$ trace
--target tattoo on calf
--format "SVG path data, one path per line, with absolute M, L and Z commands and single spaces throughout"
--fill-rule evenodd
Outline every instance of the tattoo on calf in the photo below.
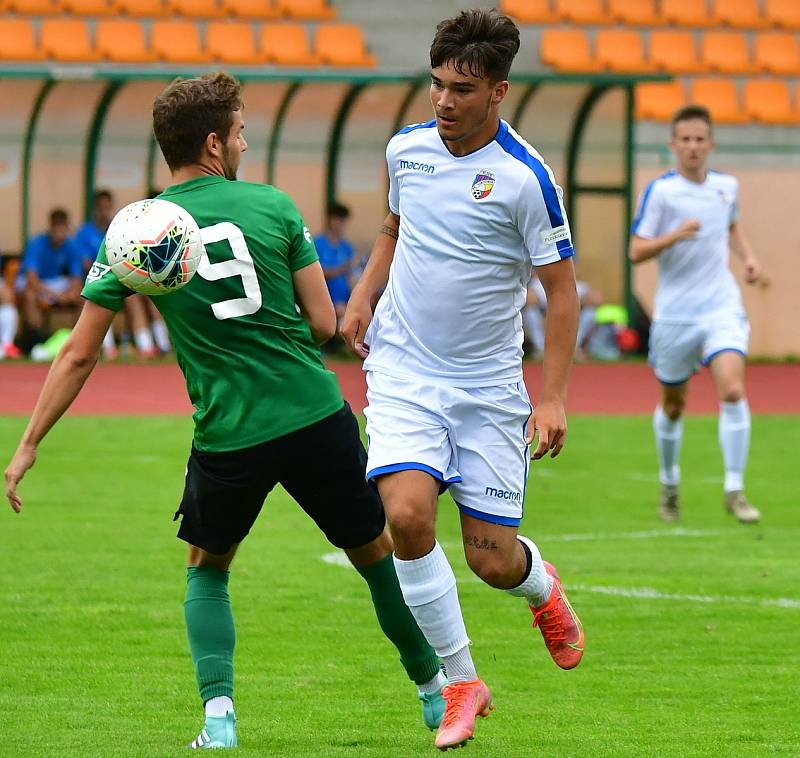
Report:
M 497 542 L 494 540 L 490 540 L 485 537 L 481 538 L 477 536 L 467 535 L 463 537 L 465 545 L 481 550 L 498 550 Z
M 382 225 L 380 229 L 380 233 L 384 234 L 396 240 L 398 239 L 399 235 L 397 230 L 392 227 L 386 225 Z

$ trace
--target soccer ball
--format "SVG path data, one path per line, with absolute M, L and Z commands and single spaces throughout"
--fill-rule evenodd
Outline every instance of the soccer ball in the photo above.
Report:
M 170 293 L 186 285 L 196 272 L 205 250 L 198 225 L 186 210 L 174 203 L 161 199 L 147 199 L 134 202 L 121 209 L 113 219 L 106 233 L 105 247 L 108 264 L 121 283 L 140 294 L 157 295 Z

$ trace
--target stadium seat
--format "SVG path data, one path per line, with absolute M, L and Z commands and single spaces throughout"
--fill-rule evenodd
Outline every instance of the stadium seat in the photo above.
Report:
M 641 26 L 655 26 L 664 22 L 656 9 L 654 0 L 609 0 L 608 9 L 612 21 L 627 24 Z
M 191 18 L 218 18 L 225 15 L 225 11 L 218 0 L 168 0 L 168 7 L 176 13 L 183 16 Z
M 747 29 L 761 28 L 766 25 L 766 19 L 761 13 L 759 0 L 713 0 L 713 6 L 712 19 L 716 25 Z
M 599 65 L 592 55 L 587 34 L 581 29 L 547 29 L 542 32 L 540 46 L 540 58 L 541 62 L 564 72 L 594 72 L 600 70 Z
M 666 72 L 675 74 L 703 72 L 705 69 L 698 59 L 694 37 L 692 33 L 687 31 L 668 31 L 652 31 L 649 36 L 649 59 L 657 69 Z
M 299 24 L 264 24 L 261 29 L 259 40 L 259 51 L 267 61 L 278 65 L 291 66 L 313 66 L 319 63 L 317 56 L 311 51 L 305 25 Z
M 209 60 L 208 56 L 201 46 L 198 28 L 194 22 L 188 21 L 157 21 L 152 24 L 151 30 L 152 40 L 151 47 L 156 56 L 163 61 L 174 63 L 203 63 Z
M 555 12 L 558 18 L 566 22 L 583 25 L 594 25 L 611 23 L 611 17 L 605 10 L 603 0 L 555 0 Z
M 17 61 L 39 61 L 45 57 L 43 52 L 37 45 L 33 25 L 28 19 L 16 19 L 0 18 L 0 60 Z
M 255 44 L 252 25 L 246 22 L 209 22 L 206 31 L 206 49 L 211 57 L 218 61 L 227 63 L 255 65 L 264 62 L 265 58 L 264 54 L 257 49 Z
M 222 0 L 223 9 L 228 13 L 237 17 L 246 19 L 263 20 L 277 17 L 278 13 L 271 0 Z
M 96 29 L 96 47 L 100 56 L 113 62 L 126 63 L 152 62 L 156 60 L 156 56 L 147 46 L 142 25 L 136 20 L 125 19 L 99 20 Z
M 276 9 L 279 14 L 298 19 L 311 20 L 331 20 L 336 18 L 336 11 L 324 0 L 275 0 L 275 5 Z
M 653 64 L 645 58 L 642 37 L 639 32 L 631 30 L 599 30 L 596 36 L 596 58 L 602 68 L 616 72 L 649 72 L 655 69 Z
M 91 62 L 99 59 L 98 53 L 92 46 L 87 25 L 82 19 L 46 19 L 41 22 L 41 47 L 47 57 L 55 60 L 69 62 Z
M 788 85 L 785 81 L 773 80 L 750 80 L 745 82 L 744 91 L 744 110 L 751 118 L 766 124 L 779 125 L 800 125 L 800 110 L 793 108 Z
M 661 13 L 666 23 L 682 26 L 697 27 L 709 27 L 712 23 L 704 0 L 661 0 Z
M 112 0 L 113 7 L 117 10 L 132 16 L 143 17 L 158 17 L 167 15 L 171 15 L 171 12 L 162 0 Z
M 800 29 L 800 2 L 797 0 L 765 0 L 765 15 L 769 24 L 775 26 L 788 29 Z
M 674 114 L 685 102 L 684 84 L 678 80 L 668 82 L 657 82 L 643 83 L 636 86 L 635 117 L 640 120 L 651 120 L 663 122 L 669 122 Z
M 800 45 L 796 35 L 790 32 L 762 32 L 755 37 L 754 54 L 755 66 L 761 70 L 777 74 L 790 75 L 800 75 Z
M 735 82 L 729 79 L 709 78 L 696 78 L 690 82 L 690 90 L 689 101 L 707 107 L 711 113 L 715 122 L 733 124 L 746 122 L 748 118 L 740 107 L 738 92 Z
M 376 58 L 370 54 L 360 26 L 353 24 L 330 24 L 318 26 L 316 35 L 315 51 L 321 63 L 332 66 L 347 67 L 361 67 L 370 68 L 376 66 Z
M 709 31 L 703 35 L 701 43 L 701 60 L 708 70 L 723 73 L 752 73 L 755 69 L 750 57 L 748 39 L 744 34 L 736 32 L 713 32 Z
M 60 0 L 60 6 L 63 11 L 70 14 L 80 16 L 104 16 L 112 14 L 115 12 L 111 4 L 110 0 Z
M 501 12 L 511 17 L 521 24 L 538 24 L 553 23 L 558 20 L 556 15 L 551 8 L 549 0 L 501 0 L 499 7 Z
M 7 0 L 4 11 L 12 11 L 24 15 L 47 15 L 56 13 L 58 10 L 54 0 Z

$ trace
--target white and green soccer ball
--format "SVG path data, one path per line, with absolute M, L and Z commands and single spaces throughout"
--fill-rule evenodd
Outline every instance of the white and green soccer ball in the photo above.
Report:
M 204 253 L 200 230 L 195 220 L 186 210 L 174 203 L 161 199 L 148 199 L 134 202 L 121 209 L 112 220 L 105 237 L 105 251 L 109 266 L 121 283 L 139 293 L 147 295 L 167 294 L 185 286 L 195 274 Z

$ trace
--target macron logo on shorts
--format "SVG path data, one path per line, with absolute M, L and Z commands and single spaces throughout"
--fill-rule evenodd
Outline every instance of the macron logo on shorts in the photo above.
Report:
M 485 494 L 492 497 L 505 500 L 520 501 L 521 499 L 521 493 L 508 490 L 496 489 L 496 488 L 487 486 L 485 489 Z

